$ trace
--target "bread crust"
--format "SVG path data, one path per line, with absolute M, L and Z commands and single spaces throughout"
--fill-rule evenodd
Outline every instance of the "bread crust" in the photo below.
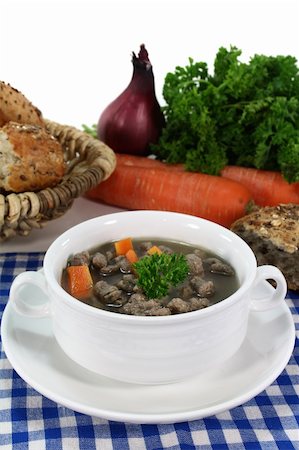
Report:
M 64 153 L 61 145 L 45 128 L 35 125 L 24 125 L 13 122 L 8 122 L 0 131 L 0 187 L 7 192 L 13 192 L 36 191 L 48 187 L 55 186 L 62 178 L 65 172 Z
M 0 81 L 0 127 L 11 121 L 24 124 L 30 124 L 42 126 L 45 126 L 41 111 L 36 107 L 20 92 L 9 84 L 2 81 Z
M 257 259 L 258 265 L 269 264 L 277 266 L 283 273 L 287 281 L 289 289 L 299 291 L 299 205 L 295 204 L 282 204 L 277 206 L 261 208 L 239 219 L 231 225 L 231 230 L 245 240 L 252 249 Z

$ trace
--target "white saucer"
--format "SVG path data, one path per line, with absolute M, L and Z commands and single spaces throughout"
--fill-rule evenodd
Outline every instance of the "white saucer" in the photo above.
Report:
M 295 339 L 295 328 L 288 305 L 284 302 L 280 306 L 266 312 L 250 313 L 247 336 L 239 351 L 224 365 L 180 383 L 160 386 L 145 386 L 118 382 L 95 374 L 82 368 L 66 356 L 57 343 L 53 335 L 50 318 L 34 319 L 21 316 L 14 311 L 10 303 L 6 307 L 3 315 L 1 330 L 3 346 L 7 357 L 18 374 L 30 385 L 43 395 L 56 402 L 75 411 L 111 420 L 139 423 L 171 423 L 197 419 L 213 415 L 240 405 L 260 393 L 274 381 L 286 366 L 293 351 Z

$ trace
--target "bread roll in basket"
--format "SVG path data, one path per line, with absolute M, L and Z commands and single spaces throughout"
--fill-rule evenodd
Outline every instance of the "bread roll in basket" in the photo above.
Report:
M 19 192 L 1 191 L 0 196 L 0 242 L 12 238 L 17 235 L 25 236 L 29 234 L 32 229 L 42 227 L 49 221 L 60 217 L 70 208 L 74 200 L 110 176 L 116 166 L 116 158 L 114 152 L 102 142 L 71 126 L 63 125 L 44 119 L 45 128 L 58 140 L 62 147 L 64 156 L 65 168 L 63 178 L 56 184 L 39 190 Z

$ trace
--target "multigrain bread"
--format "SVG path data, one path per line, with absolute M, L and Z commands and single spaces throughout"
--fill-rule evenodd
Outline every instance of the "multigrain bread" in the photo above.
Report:
M 1 127 L 10 121 L 16 122 L 24 124 L 31 124 L 35 125 L 44 126 L 44 122 L 43 120 L 41 111 L 37 108 L 19 91 L 8 84 L 0 80 L 0 127 Z
M 48 187 L 55 186 L 62 178 L 65 172 L 64 153 L 61 144 L 43 127 L 35 125 L 21 124 L 13 122 L 9 122 L 0 129 L 0 190 L 17 193 L 27 191 L 36 191 Z
M 264 207 L 241 218 L 231 225 L 231 230 L 233 231 L 246 241 L 253 251 L 257 259 L 258 265 L 271 264 L 277 266 L 282 272 L 287 280 L 288 288 L 297 291 L 299 290 L 299 204 L 286 204 L 273 207 Z

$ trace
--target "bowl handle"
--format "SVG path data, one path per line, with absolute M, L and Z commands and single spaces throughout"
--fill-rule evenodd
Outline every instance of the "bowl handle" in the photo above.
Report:
M 256 311 L 264 311 L 272 308 L 279 305 L 284 299 L 286 295 L 287 291 L 287 284 L 284 276 L 280 270 L 276 267 L 271 265 L 264 265 L 258 267 L 256 277 L 253 284 L 250 294 L 250 299 L 251 301 L 250 306 L 251 310 Z M 275 288 L 268 283 L 265 284 L 266 280 L 273 280 L 277 283 Z
M 48 294 L 46 280 L 42 272 L 27 271 L 18 275 L 14 280 L 11 286 L 9 300 L 16 311 L 20 314 L 36 318 L 45 317 L 50 315 L 50 300 Z

